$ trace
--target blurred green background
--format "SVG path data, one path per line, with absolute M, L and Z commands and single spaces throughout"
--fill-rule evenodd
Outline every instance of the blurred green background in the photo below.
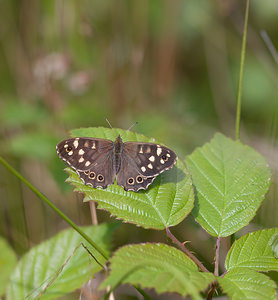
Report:
M 158 139 L 175 150 L 182 159 L 208 140 L 218 131 L 234 139 L 237 89 L 245 5 L 245 1 L 234 0 L 218 1 L 196 0 L 152 1 L 55 0 L 5 0 L 0 1 L 0 154 L 73 220 L 80 225 L 91 224 L 90 207 L 82 202 L 82 196 L 72 192 L 72 188 L 65 182 L 64 165 L 56 155 L 55 145 L 68 136 L 67 130 L 79 127 L 106 126 L 105 117 L 116 127 L 126 129 L 136 121 L 140 122 L 133 130 Z M 277 145 L 278 64 L 262 37 L 262 30 L 267 34 L 274 46 L 278 47 L 278 17 L 277 0 L 252 0 L 250 6 L 248 40 L 243 85 L 241 141 L 254 147 L 267 158 L 273 173 L 272 186 L 250 230 L 260 226 L 270 227 L 278 225 L 277 184 Z M 0 222 L 0 234 L 5 237 L 19 255 L 41 241 L 51 236 L 67 225 L 0 164 L 0 193 L 1 199 Z M 208 264 L 213 261 L 213 241 L 190 217 L 174 231 L 181 240 L 194 240 L 189 246 Z M 120 227 L 115 238 L 115 246 L 130 242 L 153 241 L 167 241 L 163 232 L 142 229 L 127 224 Z M 108 213 L 99 212 L 100 221 L 111 221 Z M 223 243 L 223 254 L 227 250 Z

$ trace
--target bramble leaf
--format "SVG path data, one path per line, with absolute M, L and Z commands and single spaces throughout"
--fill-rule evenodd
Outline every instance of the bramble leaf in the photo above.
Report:
M 214 279 L 214 274 L 199 272 L 197 267 L 193 261 L 182 252 L 175 248 L 164 244 L 139 244 L 125 246 L 116 251 L 111 259 L 110 274 L 102 284 L 102 288 L 109 286 L 113 289 L 120 284 L 128 283 L 135 285 L 139 284 L 143 288 L 154 288 L 158 293 L 171 292 L 177 292 L 183 296 L 190 295 L 192 299 L 201 299 L 200 294 Z
M 218 278 L 218 281 L 224 293 L 226 293 L 229 297 L 229 299 L 236 300 L 254 300 L 252 299 L 261 300 L 266 300 L 264 299 L 272 300 L 276 300 L 276 294 L 275 290 L 276 286 L 275 282 L 271 280 L 268 276 L 254 271 L 247 268 L 235 268 L 231 270 L 221 278 Z
M 83 242 L 93 255 L 97 261 L 103 265 L 105 262 L 104 258 L 90 246 L 77 232 L 72 229 L 68 229 L 59 233 L 50 239 L 36 246 L 23 256 L 12 274 L 7 289 L 7 300 L 30 299 L 56 299 L 80 287 L 92 276 L 102 268 L 88 253 L 79 243 Z M 83 227 L 84 232 L 88 235 L 108 254 L 110 245 L 111 237 L 116 224 L 106 224 L 97 226 Z
M 235 241 L 228 253 L 226 258 L 225 265 L 226 269 L 230 270 L 234 268 L 249 268 L 255 271 L 261 271 L 265 272 L 273 270 L 278 272 L 278 259 L 274 256 L 272 248 L 273 239 L 278 233 L 278 228 L 273 228 L 271 229 L 267 229 L 261 230 L 247 234 Z
M 234 141 L 220 134 L 216 134 L 213 139 L 202 147 L 195 150 L 191 155 L 186 158 L 186 164 L 192 176 L 193 183 L 196 190 L 196 197 L 195 206 L 192 213 L 195 218 L 204 229 L 213 236 L 225 237 L 234 233 L 248 224 L 255 215 L 270 185 L 270 170 L 263 156 L 250 147 L 247 146 L 238 141 Z

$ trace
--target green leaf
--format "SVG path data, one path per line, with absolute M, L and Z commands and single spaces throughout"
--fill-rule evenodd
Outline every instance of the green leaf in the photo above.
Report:
M 53 154 L 57 140 L 52 134 L 48 133 L 37 132 L 27 133 L 23 133 L 19 135 L 15 136 L 5 144 L 5 148 L 3 149 L 4 153 L 12 154 L 18 157 L 35 159 L 44 160 L 48 159 L 53 156 Z
M 89 186 L 84 185 L 74 170 L 67 168 L 70 175 L 68 181 L 75 185 L 75 191 L 86 193 L 84 201 L 94 200 L 98 202 L 98 208 L 108 210 L 114 215 L 126 222 L 134 223 L 146 228 L 162 229 L 176 225 L 182 221 L 190 212 L 193 208 L 194 196 L 191 179 L 184 165 L 178 160 L 177 165 L 170 170 L 166 171 L 159 175 L 146 191 L 141 190 L 138 192 L 126 191 L 121 187 L 116 184 L 108 186 L 108 189 L 95 189 Z M 113 141 L 119 133 L 124 141 L 132 141 L 155 142 L 152 140 L 133 132 L 116 129 L 113 130 L 105 128 L 86 128 L 72 131 L 73 136 L 90 136 L 112 139 Z
M 278 234 L 276 233 L 272 238 L 272 240 L 270 242 L 272 250 L 272 252 L 275 258 L 278 259 Z
M 270 185 L 270 170 L 263 156 L 250 147 L 244 145 L 238 141 L 234 141 L 220 134 L 216 134 L 213 139 L 202 147 L 197 149 L 186 159 L 186 163 L 191 174 L 196 191 L 196 202 L 192 214 L 203 228 L 212 235 L 222 237 L 228 236 L 239 230 L 248 224 L 255 215 Z
M 59 233 L 52 238 L 31 249 L 27 254 L 22 257 L 12 275 L 7 289 L 7 300 L 28 299 L 37 299 L 40 295 L 42 299 L 56 299 L 80 287 L 92 276 L 102 268 L 88 253 L 80 244 L 82 241 L 102 266 L 105 262 L 103 257 L 85 242 L 85 241 L 77 232 L 72 229 L 68 229 Z M 108 255 L 111 237 L 115 224 L 106 224 L 97 226 L 83 227 L 83 229 Z
M 4 293 L 11 273 L 16 264 L 16 255 L 14 252 L 7 243 L 5 239 L 1 238 L 0 239 L 0 271 L 1 269 L 0 276 L 0 295 L 1 297 Z
M 277 300 L 275 291 L 276 285 L 269 277 L 265 275 L 246 268 L 235 268 L 227 272 L 223 278 L 218 278 L 218 281 L 223 291 L 228 295 L 230 299 L 235 300 L 254 300 L 252 299 L 261 300 L 266 300 L 264 299 L 273 300 Z
M 111 260 L 111 271 L 107 279 L 102 283 L 101 288 L 109 286 L 113 289 L 121 283 L 127 283 L 135 285 L 139 284 L 143 288 L 154 288 L 158 293 L 171 292 L 176 292 L 184 296 L 189 295 L 194 299 L 201 299 L 199 292 L 204 290 L 214 279 L 214 275 L 210 273 L 205 273 L 199 272 L 195 263 L 182 252 L 173 247 L 163 244 L 140 244 L 138 245 L 131 245 L 125 246 L 115 252 Z
M 255 271 L 261 271 L 266 272 L 271 270 L 278 271 L 278 259 L 274 257 L 272 247 L 273 239 L 278 233 L 278 228 L 269 229 L 261 230 L 247 234 L 236 241 L 234 243 L 229 251 L 225 262 L 225 266 L 228 271 L 234 268 L 249 268 Z

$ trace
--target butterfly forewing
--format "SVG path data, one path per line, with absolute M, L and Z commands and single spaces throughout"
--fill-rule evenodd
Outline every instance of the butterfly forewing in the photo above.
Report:
M 91 169 L 94 165 L 98 163 L 102 163 L 108 156 L 112 149 L 112 145 L 113 145 L 112 141 L 104 139 L 88 138 L 70 138 L 72 139 L 65 140 L 61 142 L 57 145 L 57 152 L 61 159 L 67 162 L 70 166 L 76 170 L 86 170 Z

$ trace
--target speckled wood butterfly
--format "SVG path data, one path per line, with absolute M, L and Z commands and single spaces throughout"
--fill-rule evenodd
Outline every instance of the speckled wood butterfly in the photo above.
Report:
M 119 135 L 114 142 L 105 139 L 81 137 L 68 139 L 61 142 L 56 147 L 59 157 L 63 160 L 76 171 L 82 181 L 86 184 L 95 188 L 100 187 L 105 188 L 109 185 L 113 184 L 117 175 L 117 184 L 121 186 L 127 191 L 137 191 L 141 189 L 147 189 L 148 187 L 159 174 L 173 167 L 177 159 L 175 152 L 166 147 L 154 143 L 126 142 L 124 143 Z

